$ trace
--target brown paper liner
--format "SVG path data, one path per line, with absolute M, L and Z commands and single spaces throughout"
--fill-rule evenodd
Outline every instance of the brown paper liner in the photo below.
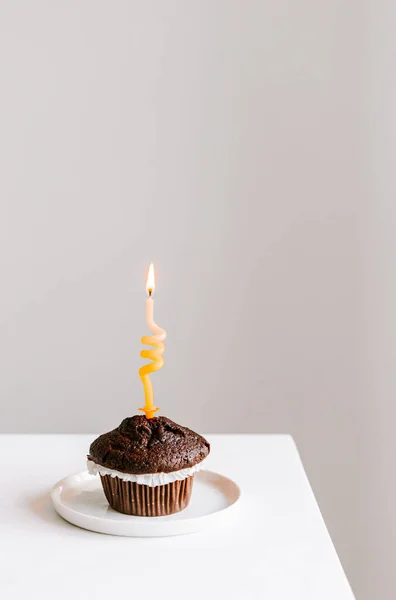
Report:
M 155 517 L 169 515 L 180 511 L 187 507 L 191 497 L 194 475 L 188 477 L 180 481 L 177 481 L 164 485 L 152 487 L 122 480 L 121 478 L 108 475 L 100 475 L 105 495 L 110 505 L 114 510 L 129 515 Z

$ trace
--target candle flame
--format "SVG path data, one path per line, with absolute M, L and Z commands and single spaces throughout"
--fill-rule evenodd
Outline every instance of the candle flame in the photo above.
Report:
M 149 268 L 146 285 L 146 290 L 150 296 L 151 296 L 155 289 L 155 274 L 154 267 L 153 263 L 151 263 Z

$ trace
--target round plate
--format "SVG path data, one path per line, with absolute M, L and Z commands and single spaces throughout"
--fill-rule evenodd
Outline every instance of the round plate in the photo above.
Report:
M 91 475 L 86 471 L 69 476 L 57 483 L 51 491 L 51 497 L 56 511 L 67 521 L 82 528 L 105 534 L 125 536 L 150 537 L 178 535 L 199 531 L 208 527 L 232 513 L 232 509 L 240 497 L 240 490 L 235 482 L 215 472 L 203 470 L 195 474 L 192 496 L 189 506 L 181 512 L 163 517 L 141 517 L 131 516 L 116 512 L 109 506 L 105 497 L 99 477 Z

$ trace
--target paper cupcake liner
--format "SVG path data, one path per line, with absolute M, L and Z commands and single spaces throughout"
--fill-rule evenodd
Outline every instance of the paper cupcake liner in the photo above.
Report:
M 106 497 L 111 507 L 115 510 L 122 513 L 130 515 L 153 517 L 169 515 L 180 511 L 187 507 L 191 497 L 194 475 L 190 476 L 183 480 L 155 487 L 139 484 L 108 475 L 100 475 L 103 488 Z

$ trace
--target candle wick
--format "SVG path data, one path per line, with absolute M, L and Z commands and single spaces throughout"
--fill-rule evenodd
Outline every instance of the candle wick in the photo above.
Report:
M 150 289 L 148 290 L 149 298 L 152 297 L 152 289 Z

